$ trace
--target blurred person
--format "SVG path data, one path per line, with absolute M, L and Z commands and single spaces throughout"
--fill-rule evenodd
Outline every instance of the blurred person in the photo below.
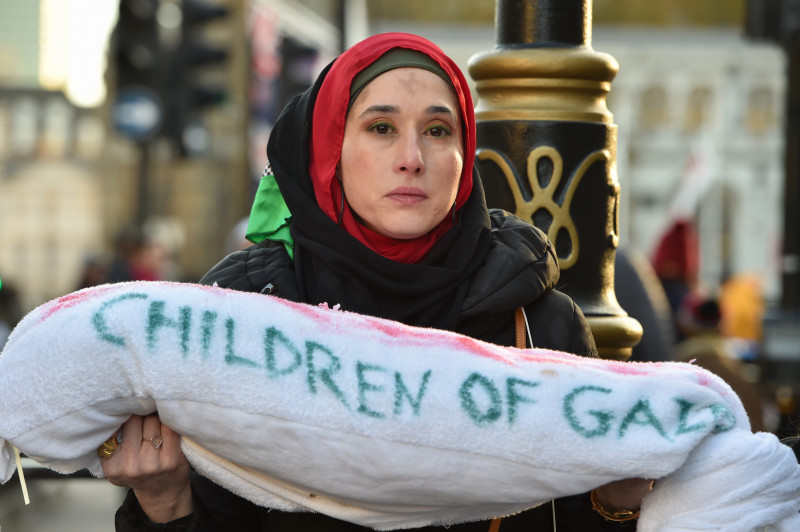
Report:
M 729 277 L 720 287 L 719 303 L 722 310 L 722 319 L 721 328 L 724 334 L 731 339 L 740 358 L 751 362 L 756 359 L 760 351 L 763 338 L 763 323 L 765 312 L 765 304 L 763 296 L 761 279 L 753 274 L 741 273 Z
M 128 227 L 120 232 L 115 239 L 113 254 L 108 270 L 108 282 L 113 283 L 130 281 L 133 280 L 131 269 L 131 265 L 134 257 L 139 251 L 143 244 L 144 240 L 139 230 L 134 227 Z
M 313 304 L 336 301 L 343 309 L 413 325 L 448 330 L 502 345 L 515 346 L 515 311 L 524 307 L 535 346 L 596 357 L 596 348 L 584 315 L 570 298 L 554 289 L 559 271 L 554 249 L 540 230 L 504 211 L 488 210 L 474 161 L 476 128 L 469 85 L 457 66 L 434 43 L 410 34 L 385 34 L 371 37 L 353 46 L 324 70 L 313 86 L 287 104 L 270 137 L 267 150 L 274 175 L 265 175 L 250 217 L 250 233 L 259 244 L 225 257 L 200 282 Z M 110 482 L 133 488 L 117 514 L 117 530 L 183 530 L 356 531 L 369 529 L 317 513 L 284 511 L 258 507 L 191 473 L 175 433 L 156 416 L 133 416 L 123 425 L 121 442 L 102 466 Z M 634 530 L 642 499 L 652 489 L 649 479 L 626 479 L 599 486 L 592 493 L 566 497 L 503 519 L 503 531 L 553 529 L 553 514 L 561 531 Z M 488 530 L 489 521 L 448 526 L 451 531 Z M 609 521 L 601 512 L 623 514 L 622 523 Z M 155 433 L 164 436 L 157 448 L 147 439 Z
M 685 362 L 690 362 L 710 371 L 725 380 L 733 389 L 741 399 L 750 420 L 752 431 L 757 432 L 765 430 L 764 417 L 766 403 L 758 387 L 745 378 L 745 367 L 737 356 L 729 339 L 722 332 L 721 325 L 723 318 L 720 306 L 716 298 L 703 295 L 698 292 L 693 292 L 686 296 L 677 314 L 677 322 L 684 339 L 675 346 L 675 360 Z
M 698 240 L 694 226 L 689 220 L 681 219 L 673 221 L 661 237 L 653 254 L 652 264 L 656 274 L 662 285 L 671 309 L 673 320 L 681 307 L 683 300 L 696 286 L 699 259 Z M 677 338 L 682 339 L 680 328 L 676 326 Z
M 670 305 L 663 288 L 651 264 L 643 254 L 628 248 L 619 248 L 616 253 L 614 275 L 615 294 L 620 305 L 627 313 L 641 324 L 643 332 L 640 342 L 632 350 L 631 361 L 646 362 L 669 361 L 673 356 L 673 348 L 676 341 L 675 326 Z
M 107 265 L 103 260 L 98 257 L 91 257 L 85 260 L 77 288 L 81 289 L 99 285 L 105 283 L 108 277 Z
M 168 280 L 169 276 L 170 260 L 168 252 L 162 244 L 154 240 L 148 239 L 143 241 L 139 247 L 132 253 L 129 259 L 129 270 L 130 280 L 135 281 L 151 281 Z
M 128 228 L 121 232 L 115 242 L 114 253 L 108 271 L 107 282 L 112 283 L 134 281 L 154 281 L 170 279 L 170 258 L 167 249 L 157 240 L 146 237 L 138 228 Z

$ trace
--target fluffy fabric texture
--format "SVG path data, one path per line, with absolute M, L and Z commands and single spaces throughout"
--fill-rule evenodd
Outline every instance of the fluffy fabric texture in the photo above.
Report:
M 164 422 L 183 435 L 184 451 L 195 469 L 228 489 L 260 505 L 283 509 L 314 510 L 381 530 L 474 520 L 512 513 L 556 497 L 584 492 L 613 480 L 631 477 L 660 478 L 642 510 L 639 530 L 747 530 L 768 525 L 787 531 L 800 528 L 800 471 L 791 449 L 769 434 L 752 434 L 740 401 L 723 381 L 702 369 L 681 363 L 636 364 L 587 359 L 553 351 L 504 348 L 444 331 L 410 327 L 395 322 L 253 294 L 187 284 L 138 282 L 102 286 L 76 292 L 38 307 L 17 326 L 0 358 L 0 478 L 7 482 L 14 470 L 13 446 L 56 471 L 67 473 L 83 468 L 102 474 L 95 449 L 133 413 L 143 415 L 157 410 Z

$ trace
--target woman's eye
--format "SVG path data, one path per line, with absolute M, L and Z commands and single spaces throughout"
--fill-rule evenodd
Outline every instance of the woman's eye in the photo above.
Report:
M 385 135 L 391 133 L 392 129 L 391 126 L 385 123 L 380 123 L 372 125 L 368 130 L 373 131 L 380 135 Z
M 443 126 L 434 126 L 428 129 L 429 134 L 434 137 L 442 137 L 447 135 L 451 132 Z

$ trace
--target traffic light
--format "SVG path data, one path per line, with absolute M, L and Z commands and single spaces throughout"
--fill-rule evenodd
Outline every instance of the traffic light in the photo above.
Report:
M 118 90 L 134 85 L 151 86 L 154 82 L 159 49 L 156 15 L 158 6 L 158 0 L 120 0 L 118 21 L 113 36 L 114 44 L 116 71 L 116 85 Z
M 162 55 L 160 51 L 157 15 L 160 0 L 120 0 L 118 21 L 112 37 L 116 92 L 112 113 L 112 120 L 117 131 L 139 142 L 146 142 L 158 134 L 163 118 L 163 107 L 160 95 L 160 74 L 164 66 Z
M 229 16 L 229 9 L 223 5 L 195 0 L 182 0 L 179 4 L 182 14 L 180 43 L 172 58 L 172 64 L 169 70 L 167 112 L 165 128 L 165 134 L 172 139 L 183 156 L 202 154 L 208 147 L 208 134 L 202 119 L 202 111 L 209 107 L 223 103 L 227 95 L 227 91 L 224 80 L 220 81 L 218 76 L 210 82 L 207 74 L 214 74 L 215 68 L 227 62 L 228 50 L 224 45 L 215 44 L 208 38 L 207 27 L 212 23 Z
M 229 7 L 206 0 L 120 0 L 118 21 L 113 36 L 113 56 L 116 69 L 116 94 L 112 111 L 112 120 L 117 131 L 140 143 L 150 142 L 157 134 L 172 141 L 182 156 L 201 154 L 207 150 L 209 135 L 202 119 L 202 110 L 225 101 L 227 93 L 225 81 L 213 76 L 220 73 L 217 67 L 227 61 L 228 51 L 224 45 L 215 44 L 209 38 L 209 28 L 213 22 L 228 17 Z

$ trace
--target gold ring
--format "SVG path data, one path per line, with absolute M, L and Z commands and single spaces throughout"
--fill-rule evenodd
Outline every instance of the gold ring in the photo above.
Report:
M 118 447 L 119 443 L 117 439 L 117 435 L 115 434 L 98 447 L 97 452 L 98 456 L 103 459 L 106 460 L 110 459 Z
M 154 449 L 159 449 L 163 442 L 163 438 L 160 434 L 156 434 L 149 439 L 149 440 Z

